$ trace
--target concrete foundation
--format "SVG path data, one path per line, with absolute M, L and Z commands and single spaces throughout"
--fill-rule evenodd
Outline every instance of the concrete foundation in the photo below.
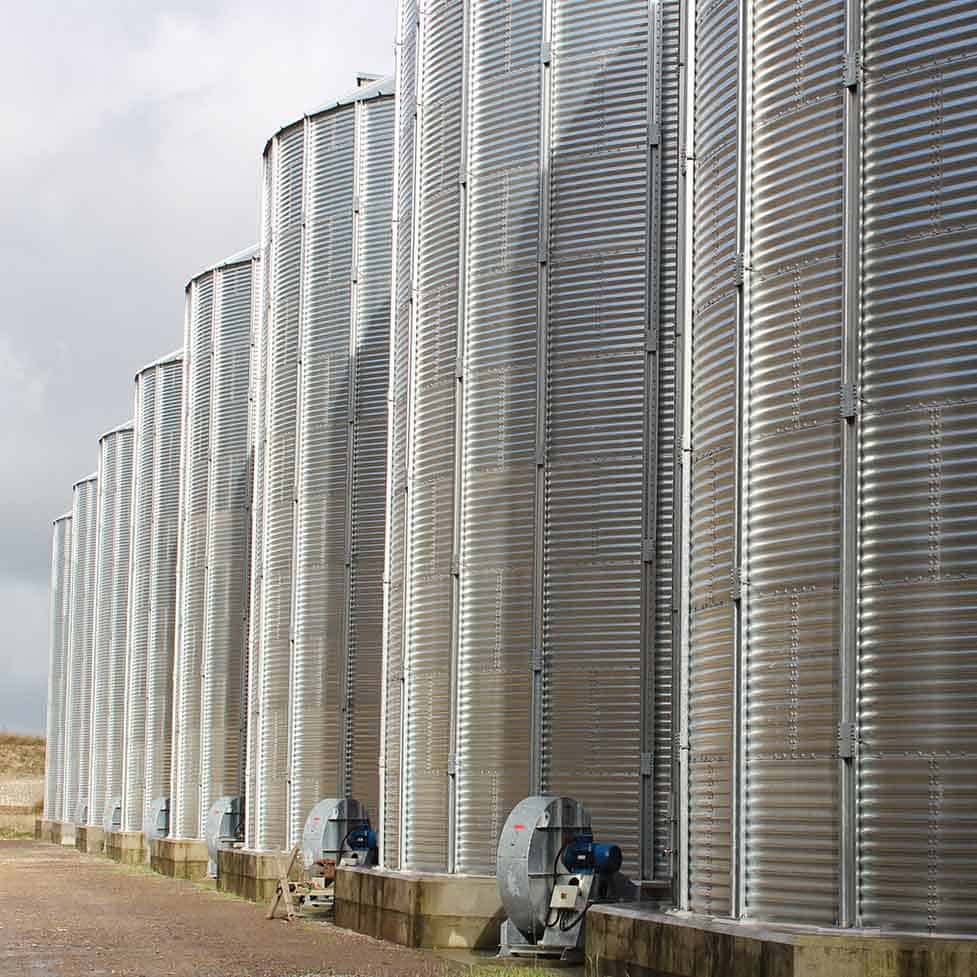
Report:
M 279 865 L 287 864 L 291 853 L 274 853 L 253 851 L 244 849 L 225 849 L 218 852 L 217 889 L 254 902 L 268 902 L 273 897 L 279 877 Z M 290 878 L 299 879 L 302 874 L 302 860 L 298 860 Z
M 586 923 L 586 970 L 588 977 L 907 977 L 973 977 L 977 972 L 977 941 L 892 936 L 864 930 L 849 932 L 781 927 L 641 909 L 633 906 L 596 906 L 589 910 Z
M 199 880 L 207 877 L 208 853 L 206 842 L 194 839 L 181 839 L 168 838 L 150 840 L 150 864 L 153 870 L 162 875 L 180 879 Z
M 59 822 L 53 819 L 48 819 L 43 818 L 36 819 L 34 833 L 35 839 L 53 843 L 55 840 L 55 835 Z
M 335 891 L 335 921 L 337 925 L 354 931 L 409 947 L 498 948 L 500 929 L 504 916 L 494 877 L 484 877 L 392 872 L 379 869 L 339 868 L 337 872 Z
M 52 835 L 51 840 L 55 844 L 71 847 L 75 846 L 76 831 L 76 827 L 72 822 L 56 821 L 52 821 Z
M 88 853 L 99 854 L 103 853 L 105 832 L 101 827 L 90 825 L 80 825 L 76 827 L 75 845 L 78 850 Z
M 106 832 L 104 839 L 104 854 L 111 859 L 124 864 L 137 865 L 146 863 L 146 853 L 143 832 Z

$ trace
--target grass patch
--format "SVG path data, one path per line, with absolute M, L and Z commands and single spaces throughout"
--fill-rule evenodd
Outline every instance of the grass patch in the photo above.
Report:
M 23 735 L 0 731 L 0 775 L 15 777 L 43 776 L 45 767 L 45 737 Z

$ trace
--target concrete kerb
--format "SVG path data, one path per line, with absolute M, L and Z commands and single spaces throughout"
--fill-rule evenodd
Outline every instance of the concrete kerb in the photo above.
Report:
M 281 866 L 290 858 L 290 853 L 263 852 L 244 849 L 225 849 L 218 852 L 217 890 L 254 902 L 267 903 L 273 896 L 278 882 Z M 290 877 L 294 880 L 301 878 L 302 863 L 298 861 Z
M 153 870 L 162 875 L 174 878 L 196 881 L 206 878 L 208 865 L 208 851 L 206 842 L 196 839 L 163 838 L 150 840 L 150 865 Z
M 76 827 L 75 842 L 75 847 L 80 851 L 92 854 L 103 854 L 105 833 L 102 827 L 91 825 L 80 825 Z
M 381 869 L 340 868 L 337 872 L 335 891 L 335 922 L 337 926 L 413 948 L 456 948 L 485 949 L 498 947 L 500 929 L 504 916 L 494 877 L 394 872 Z
M 588 911 L 586 934 L 587 977 L 819 977 L 901 977 L 906 974 L 946 977 L 973 977 L 977 972 L 977 941 L 889 935 L 863 930 L 849 932 L 783 927 L 767 924 L 716 919 L 687 913 L 665 912 L 630 906 L 594 906 Z
M 143 865 L 147 860 L 147 856 L 143 832 L 106 832 L 104 840 L 104 854 L 109 858 L 117 862 L 130 865 Z

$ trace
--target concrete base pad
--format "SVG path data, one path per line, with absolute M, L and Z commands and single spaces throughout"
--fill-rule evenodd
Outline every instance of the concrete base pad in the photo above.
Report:
M 59 822 L 53 819 L 40 818 L 35 821 L 35 839 L 53 843 L 55 840 L 55 834 L 59 827 Z
M 76 829 L 75 845 L 78 850 L 89 853 L 98 854 L 103 853 L 105 832 L 101 827 L 90 825 L 79 825 Z
M 54 821 L 52 829 L 52 842 L 58 844 L 69 847 L 75 846 L 76 831 L 76 827 L 72 822 Z
M 335 888 L 335 922 L 339 926 L 409 947 L 494 948 L 499 946 L 499 932 L 504 916 L 494 877 L 392 872 L 380 869 L 340 868 L 337 872 Z
M 144 837 L 142 832 L 106 832 L 104 839 L 104 855 L 120 863 L 134 865 L 144 864 L 146 860 Z
M 947 977 L 970 977 L 977 972 L 977 940 L 972 941 L 890 936 L 862 930 L 848 932 L 802 928 L 788 928 L 759 923 L 741 923 L 684 913 L 667 913 L 630 906 L 592 906 L 586 919 L 586 961 L 588 977 L 795 977 L 903 977 L 908 974 Z
M 217 889 L 251 901 L 262 903 L 270 901 L 275 892 L 280 870 L 279 865 L 287 864 L 290 853 L 261 852 L 244 849 L 226 849 L 218 852 Z M 291 877 L 295 879 L 301 878 L 302 863 L 299 859 Z
M 175 878 L 194 880 L 204 879 L 207 875 L 208 859 L 208 851 L 206 842 L 195 839 L 164 838 L 150 840 L 150 862 L 152 869 L 160 874 Z

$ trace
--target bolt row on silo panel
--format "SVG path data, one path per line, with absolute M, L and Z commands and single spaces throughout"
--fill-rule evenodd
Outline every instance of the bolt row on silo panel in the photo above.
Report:
M 392 187 L 393 99 L 390 79 L 361 86 L 352 96 L 304 118 L 274 135 L 265 152 L 265 254 L 267 287 L 261 343 L 256 456 L 256 543 L 249 716 L 249 846 L 267 851 L 295 843 L 310 809 L 323 797 L 352 796 L 377 812 L 379 735 L 386 413 L 390 287 L 390 215 Z
M 96 554 L 96 586 L 91 709 L 91 743 L 89 767 L 88 824 L 110 827 L 113 803 L 121 796 L 124 740 L 125 676 L 132 490 L 134 432 L 132 421 L 101 436 L 99 440 Z
M 46 745 L 44 817 L 48 819 L 61 820 L 63 816 L 64 755 L 66 684 L 68 663 L 69 609 L 71 574 L 71 512 L 57 518 L 53 523 L 49 629 L 50 650 L 46 732 Z
M 977 467 L 977 325 L 972 308 L 977 265 L 977 30 L 973 5 L 965 0 L 937 0 L 925 4 L 863 0 L 862 159 L 861 292 L 857 538 L 859 605 L 857 661 L 858 842 L 857 923 L 938 932 L 977 933 L 977 860 L 974 842 L 977 772 L 977 656 L 977 497 L 973 475 Z
M 264 527 L 267 445 L 267 396 L 268 333 L 265 327 L 270 281 L 271 255 L 266 252 L 264 259 L 259 263 L 252 334 L 252 363 L 249 381 L 250 389 L 250 433 L 253 474 L 251 526 L 248 641 L 246 667 L 244 802 L 245 839 L 249 846 L 254 847 L 255 837 L 252 828 L 257 822 L 258 778 L 258 681 L 263 650 L 262 637 L 263 617 L 261 612 L 265 561 Z M 271 218 L 273 210 L 271 197 L 272 167 L 269 162 L 275 158 L 273 149 L 271 157 L 265 161 L 262 183 L 261 241 L 270 241 Z
M 404 534 L 406 505 L 407 381 L 411 351 L 411 321 L 414 215 L 414 169 L 417 96 L 416 72 L 417 6 L 415 0 L 403 0 L 398 4 L 395 69 L 398 87 L 394 133 L 394 157 L 391 324 L 388 376 L 388 434 L 385 559 L 383 605 L 383 664 L 381 676 L 380 821 L 381 862 L 388 867 L 400 866 L 401 768 L 401 712 L 404 594 Z
M 184 368 L 184 453 L 177 594 L 178 604 L 174 682 L 173 755 L 170 835 L 203 839 L 207 811 L 215 798 L 242 794 L 244 679 L 251 482 L 249 436 L 249 374 L 253 300 L 252 279 L 257 249 L 249 249 L 196 276 L 187 286 Z
M 96 473 L 74 484 L 73 491 L 70 583 L 68 657 L 65 699 L 64 766 L 64 794 L 61 820 L 74 824 L 85 823 L 88 795 L 92 654 L 94 622 L 96 526 L 98 482 Z
M 674 410 L 657 411 L 674 386 L 675 242 L 661 243 L 676 222 L 678 89 L 674 78 L 663 95 L 662 66 L 678 66 L 678 5 L 611 2 L 584 7 L 559 2 L 506 8 L 460 2 L 401 8 L 397 282 L 393 337 L 384 760 L 384 862 L 403 869 L 491 873 L 500 828 L 514 804 L 531 792 L 569 793 L 587 803 L 601 832 L 623 844 L 636 876 L 667 872 L 671 740 L 668 713 L 658 717 L 646 700 L 667 696 L 671 670 L 671 517 Z
M 688 730 L 684 905 L 699 912 L 788 922 L 952 932 L 973 931 L 975 866 L 969 842 L 977 729 L 967 706 L 977 691 L 972 652 L 975 545 L 972 480 L 977 428 L 972 368 L 977 335 L 962 306 L 966 278 L 974 274 L 973 141 L 977 86 L 973 34 L 960 34 L 964 3 L 919 5 L 832 0 L 806 5 L 721 0 L 696 4 L 690 434 Z M 917 112 L 921 97 L 940 107 L 935 117 Z
M 181 450 L 181 425 L 183 378 L 182 350 L 144 367 L 136 376 L 136 397 L 129 624 L 126 681 L 126 752 L 123 791 L 123 831 L 142 831 L 152 803 L 169 795 L 170 783 L 173 672 L 176 607 L 176 576 Z

